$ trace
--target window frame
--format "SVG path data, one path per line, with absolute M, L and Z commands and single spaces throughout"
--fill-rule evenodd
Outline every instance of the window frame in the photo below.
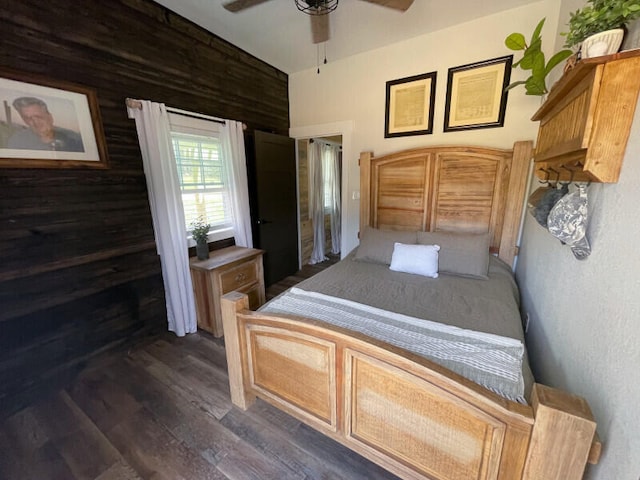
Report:
M 170 129 L 171 139 L 173 148 L 174 134 L 179 135 L 191 135 L 215 139 L 220 143 L 220 124 L 212 120 L 188 117 L 184 115 L 169 113 Z M 229 223 L 219 227 L 215 226 L 210 229 L 207 238 L 207 243 L 234 237 L 234 230 L 233 226 L 234 220 L 232 207 L 229 205 Z M 229 193 L 229 198 L 232 190 L 229 159 L 224 158 L 221 151 L 221 156 L 225 171 L 225 191 Z M 189 248 L 196 245 L 196 244 L 187 225 L 185 225 L 185 231 Z M 181 182 L 181 196 L 184 193 Z M 179 164 L 176 158 L 176 166 Z

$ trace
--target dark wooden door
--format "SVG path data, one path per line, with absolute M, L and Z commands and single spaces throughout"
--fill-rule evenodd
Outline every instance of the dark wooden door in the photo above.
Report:
M 257 247 L 266 251 L 264 257 L 265 285 L 270 285 L 298 271 L 298 247 L 296 181 L 295 141 L 289 137 L 263 132 L 255 131 L 255 209 L 254 228 L 256 232 L 255 238 Z

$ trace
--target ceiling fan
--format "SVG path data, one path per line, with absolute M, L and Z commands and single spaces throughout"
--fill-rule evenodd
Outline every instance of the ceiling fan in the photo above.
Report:
M 329 13 L 336 9 L 339 0 L 294 0 L 297 8 L 310 16 L 312 37 L 314 44 L 325 42 L 329 39 L 330 35 L 329 30 Z M 236 13 L 246 9 L 266 2 L 271 0 L 233 0 L 223 4 L 223 7 L 230 12 Z M 398 10 L 405 11 L 411 6 L 414 0 L 362 0 L 371 3 Z

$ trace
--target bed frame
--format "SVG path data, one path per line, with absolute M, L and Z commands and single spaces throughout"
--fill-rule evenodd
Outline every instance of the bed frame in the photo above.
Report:
M 270 315 L 249 311 L 247 295 L 232 292 L 223 298 L 223 323 L 232 402 L 246 410 L 257 396 L 405 479 L 432 479 L 569 480 L 582 478 L 587 461 L 597 463 L 600 450 L 593 418 L 586 400 L 540 384 L 534 386 L 528 407 L 505 399 L 433 362 L 371 338 L 306 318 Z M 517 142 L 511 150 L 468 147 L 421 148 L 376 158 L 370 153 L 361 153 L 361 224 L 381 228 L 492 232 L 492 248 L 505 261 L 513 263 L 532 151 L 532 142 Z

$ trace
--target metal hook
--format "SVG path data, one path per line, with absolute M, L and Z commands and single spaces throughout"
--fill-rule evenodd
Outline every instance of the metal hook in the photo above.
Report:
M 561 169 L 562 168 L 570 172 L 570 178 L 568 182 L 560 182 L 561 187 L 568 187 L 573 181 L 575 175 L 575 171 L 574 170 L 569 168 L 565 165 L 562 165 Z
M 549 171 L 552 172 L 556 175 L 556 177 L 552 186 L 554 188 L 556 187 L 560 178 L 560 172 L 551 167 L 550 166 Z
M 549 180 L 549 176 L 550 174 L 548 170 L 544 168 L 542 168 L 538 169 L 546 174 L 546 178 L 544 179 L 540 179 L 539 181 L 541 184 L 549 186 L 550 184 Z

